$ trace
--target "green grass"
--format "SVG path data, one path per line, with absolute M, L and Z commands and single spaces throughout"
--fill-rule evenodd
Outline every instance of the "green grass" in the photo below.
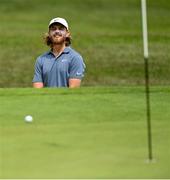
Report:
M 169 168 L 170 164 L 170 132 L 169 113 L 170 99 L 170 88 L 165 86 L 152 86 L 151 91 L 151 110 L 153 141 L 153 155 L 156 160 L 156 163 L 145 163 L 148 156 L 147 143 L 146 108 L 144 87 L 138 85 L 144 85 L 144 66 L 142 49 L 140 0 L 30 0 L 0 0 L 0 87 L 6 87 L 0 90 L 0 178 L 109 178 L 170 178 Z M 73 38 L 72 47 L 79 51 L 84 58 L 87 67 L 85 77 L 83 81 L 83 86 L 104 86 L 100 87 L 83 88 L 73 90 L 67 89 L 17 89 L 8 87 L 31 87 L 35 58 L 49 49 L 43 44 L 42 37 L 47 30 L 48 22 L 55 16 L 64 17 L 68 20 Z M 148 0 L 148 18 L 150 81 L 151 85 L 169 85 L 170 63 L 170 20 L 170 0 Z M 23 121 L 26 114 L 31 114 L 34 118 L 34 123 L 28 124 Z M 112 85 L 125 85 L 116 87 Z M 107 85 L 112 87 L 103 87 Z
M 49 48 L 43 45 L 42 36 L 47 30 L 48 23 L 51 18 L 58 16 L 65 17 L 69 22 L 73 39 L 72 43 L 72 47 L 79 51 L 84 58 L 87 68 L 85 78 L 83 82 L 83 86 L 98 85 L 132 85 L 143 84 L 144 74 L 144 66 L 142 49 L 140 0 L 56 0 L 9 0 L 0 0 L 0 18 L 1 16 L 0 26 L 0 87 L 30 87 L 32 79 L 34 65 L 36 57 L 43 53 Z M 170 65 L 170 34 L 169 36 L 170 28 L 170 0 L 148 0 L 148 21 L 149 43 L 149 48 L 150 60 L 149 58 L 151 83 L 155 85 L 168 85 L 170 82 L 169 78 L 170 70 L 169 63 Z
M 119 87 L 97 88 L 65 89 L 31 89 L 27 88 L 23 89 L 0 89 L 0 172 L 0 178 L 14 178 L 18 179 L 23 178 L 101 178 L 150 178 L 170 178 L 169 165 L 170 167 L 170 122 L 169 120 L 170 114 L 169 108 L 170 104 L 170 87 L 151 87 L 151 111 L 152 123 L 153 145 L 153 156 L 156 161 L 155 163 L 147 163 L 148 154 L 147 145 L 147 134 L 146 117 L 145 94 L 144 87 Z M 24 116 L 28 114 L 32 115 L 34 119 L 33 123 L 24 123 Z

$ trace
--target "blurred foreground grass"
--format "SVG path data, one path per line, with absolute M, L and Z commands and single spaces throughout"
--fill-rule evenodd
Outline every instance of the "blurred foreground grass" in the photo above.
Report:
M 153 146 L 153 156 L 156 163 L 147 163 L 148 154 L 147 143 L 146 109 L 145 104 L 144 87 L 125 87 L 97 88 L 84 88 L 71 90 L 65 89 L 12 89 L 0 89 L 0 178 L 17 179 L 25 179 L 29 178 L 33 179 L 66 178 L 80 178 L 84 179 L 91 178 L 101 178 L 106 179 L 111 178 L 148 179 L 157 178 L 161 179 L 170 178 L 169 165 L 170 167 L 170 145 L 169 141 L 170 135 L 170 123 L 169 119 L 170 115 L 169 107 L 170 103 L 170 88 L 160 87 L 151 87 L 151 110 L 152 124 Z M 34 119 L 33 123 L 29 124 L 24 122 L 24 116 L 30 114 Z

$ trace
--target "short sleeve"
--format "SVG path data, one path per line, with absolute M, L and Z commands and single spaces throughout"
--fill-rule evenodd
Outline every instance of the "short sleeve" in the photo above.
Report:
M 41 58 L 37 58 L 35 65 L 34 75 L 32 83 L 33 82 L 43 82 L 42 73 L 42 65 L 40 59 Z
M 79 55 L 78 55 L 74 57 L 73 58 L 70 65 L 69 70 L 69 78 L 82 79 L 84 77 L 85 67 L 86 67 L 83 61 L 83 58 Z

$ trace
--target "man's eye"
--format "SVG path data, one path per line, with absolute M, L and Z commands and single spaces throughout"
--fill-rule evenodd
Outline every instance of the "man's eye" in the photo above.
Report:
M 63 31 L 64 29 L 64 27 L 58 27 L 60 28 L 58 29 Z
M 53 31 L 57 29 L 55 27 L 51 27 L 52 32 Z

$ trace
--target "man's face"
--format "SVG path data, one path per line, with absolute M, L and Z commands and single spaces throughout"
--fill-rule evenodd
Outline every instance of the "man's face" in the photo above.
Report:
M 65 41 L 67 34 L 67 30 L 62 24 L 58 23 L 55 23 L 51 25 L 49 29 L 49 35 L 54 45 L 57 44 L 63 44 Z

